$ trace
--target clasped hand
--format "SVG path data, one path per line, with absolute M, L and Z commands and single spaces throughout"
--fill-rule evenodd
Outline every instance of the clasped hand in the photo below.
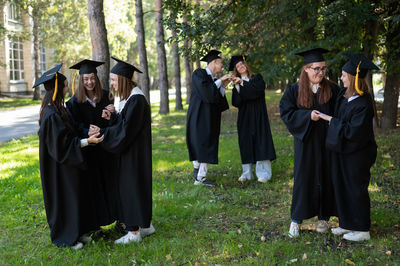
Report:
M 103 108 L 102 114 L 102 118 L 107 119 L 105 120 L 110 120 L 111 116 L 111 112 L 112 114 L 115 110 L 115 109 L 114 105 L 110 104 L 106 106 L 104 110 Z
M 241 78 L 233 76 L 232 74 L 227 74 L 223 75 L 220 79 L 222 81 L 222 85 L 225 89 L 227 85 L 231 82 L 233 82 L 234 85 L 239 84 L 242 82 Z

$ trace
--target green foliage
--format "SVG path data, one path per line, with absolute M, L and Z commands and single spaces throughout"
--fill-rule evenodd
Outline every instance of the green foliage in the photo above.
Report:
M 236 181 L 242 171 L 236 129 L 237 110 L 233 107 L 223 113 L 218 165 L 211 165 L 208 176 L 219 185 L 213 188 L 194 186 L 192 180 L 192 165 L 189 161 L 185 141 L 185 129 L 186 111 L 171 112 L 168 116 L 157 114 L 158 104 L 152 105 L 153 171 L 153 223 L 157 232 L 141 242 L 127 245 L 114 245 L 113 240 L 120 236 L 112 225 L 104 227 L 106 237 L 88 244 L 78 251 L 67 248 L 58 248 L 51 243 L 42 198 L 38 153 L 38 137 L 34 135 L 0 145 L 0 265 L 27 264 L 31 265 L 44 264 L 138 264 L 155 265 L 166 264 L 187 265 L 202 264 L 238 265 L 289 264 L 296 263 L 308 265 L 345 265 L 352 262 L 358 265 L 397 264 L 400 259 L 399 224 L 400 181 L 398 180 L 400 159 L 399 147 L 392 143 L 400 143 L 400 133 L 398 129 L 387 133 L 377 132 L 378 158 L 373 168 L 370 188 L 372 229 L 370 242 L 351 243 L 331 234 L 319 234 L 315 232 L 316 219 L 307 220 L 302 226 L 301 236 L 293 241 L 286 236 L 290 220 L 290 209 L 293 169 L 293 139 L 279 117 L 278 104 L 281 94 L 268 91 L 266 99 L 277 157 L 272 164 L 273 179 L 265 185 L 253 180 L 243 184 Z M 329 226 L 337 226 L 337 218 L 332 218 Z

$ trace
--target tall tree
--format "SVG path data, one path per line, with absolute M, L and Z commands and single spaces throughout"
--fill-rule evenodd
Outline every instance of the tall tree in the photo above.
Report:
M 400 8 L 397 1 L 392 0 L 387 2 L 387 6 L 388 14 L 387 12 L 386 39 L 385 43 L 386 51 L 385 58 L 387 75 L 386 78 L 384 93 L 384 99 L 382 111 L 381 127 L 384 129 L 391 129 L 396 127 L 396 123 L 398 110 L 398 103 L 400 87 L 400 12 Z
M 141 84 L 141 88 L 145 95 L 148 101 L 150 102 L 150 84 L 148 68 L 147 54 L 146 50 L 145 39 L 145 35 L 143 19 L 143 15 L 142 0 L 136 0 L 136 21 L 137 41 L 138 49 L 140 64 L 140 68 L 143 73 L 140 78 Z
M 164 32 L 162 20 L 163 20 L 162 0 L 155 0 L 155 8 L 156 34 L 158 61 L 159 86 L 160 90 L 160 107 L 159 114 L 165 114 L 169 113 L 169 108 L 168 85 L 167 69 L 166 58 L 166 54 L 164 44 Z
M 175 30 L 172 30 L 172 36 L 174 40 L 172 44 L 174 67 L 174 71 L 175 77 L 174 75 L 176 96 L 175 101 L 175 110 L 182 110 L 183 108 L 182 104 L 181 89 L 181 78 L 180 59 L 178 43 L 176 39 L 177 35 Z
M 103 0 L 88 0 L 88 13 L 90 32 L 92 47 L 92 56 L 93 60 L 106 62 L 106 63 L 98 68 L 98 76 L 102 84 L 103 88 L 109 88 L 109 80 L 110 60 L 109 47 L 107 37 L 107 32 L 105 22 L 103 7 Z

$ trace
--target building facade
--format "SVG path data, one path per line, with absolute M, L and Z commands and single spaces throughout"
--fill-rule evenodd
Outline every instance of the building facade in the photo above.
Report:
M 32 21 L 28 14 L 21 11 L 13 2 L 9 2 L 0 8 L 0 17 L 7 32 L 6 36 L 0 40 L 0 94 L 9 96 L 24 95 L 31 95 L 33 92 L 32 86 L 34 82 L 33 40 L 32 34 Z M 40 55 L 40 63 L 42 74 L 47 68 L 50 55 L 41 44 Z M 18 37 L 19 33 L 24 33 L 28 38 Z

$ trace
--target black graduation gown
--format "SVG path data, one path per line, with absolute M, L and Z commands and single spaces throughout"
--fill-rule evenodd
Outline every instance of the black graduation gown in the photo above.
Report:
M 52 242 L 58 246 L 70 246 L 75 244 L 80 236 L 92 229 L 85 224 L 85 217 L 92 214 L 89 205 L 85 198 L 86 196 L 85 178 L 80 170 L 85 168 L 84 159 L 80 145 L 80 139 L 73 130 L 73 128 L 64 122 L 54 107 L 50 106 L 44 110 L 39 131 L 39 151 L 40 169 L 44 202 L 47 219 L 50 229 L 50 234 Z
M 370 227 L 370 201 L 368 191 L 368 187 L 370 179 L 370 169 L 374 163 L 377 155 L 377 147 L 374 136 L 373 127 L 373 118 L 374 114 L 372 100 L 370 95 L 366 94 L 355 99 L 349 102 L 343 96 L 339 98 L 334 116 L 331 120 L 328 130 L 326 142 L 327 148 L 333 151 L 333 161 L 332 174 L 335 199 L 340 228 L 357 231 L 369 231 Z
M 280 102 L 280 114 L 289 131 L 294 136 L 294 181 L 291 211 L 291 219 L 298 220 L 308 219 L 315 216 L 323 218 L 335 215 L 334 210 L 333 193 L 329 169 L 330 163 L 329 153 L 325 148 L 325 140 L 328 123 L 324 120 L 320 119 L 317 121 L 311 121 L 311 113 L 314 109 L 327 114 L 333 114 L 334 106 L 338 91 L 338 86 L 330 82 L 332 93 L 331 99 L 326 104 L 319 104 L 317 94 L 314 94 L 314 103 L 312 108 L 308 109 L 298 106 L 297 102 L 298 92 L 298 84 L 296 82 L 287 88 Z
M 90 189 L 88 192 L 88 197 L 94 197 L 96 205 L 92 207 L 96 210 L 96 215 L 92 216 L 92 221 L 97 227 L 110 224 L 114 222 L 118 214 L 118 189 L 115 177 L 117 158 L 112 154 L 102 149 L 99 144 L 95 146 L 90 146 L 84 150 L 84 157 L 88 164 L 87 176 L 87 180 L 90 184 Z M 108 105 L 113 103 L 109 99 L 109 92 L 103 89 L 103 97 L 94 107 L 88 102 L 78 103 L 76 96 L 73 96 L 66 104 L 68 112 L 74 125 L 77 129 L 81 138 L 87 138 L 90 125 L 91 123 L 101 128 L 101 134 L 104 130 L 109 125 L 109 121 L 101 117 L 103 109 Z
M 186 132 L 186 141 L 188 149 L 190 162 L 196 160 L 201 163 L 218 164 L 218 148 L 220 131 L 221 117 L 221 113 L 229 108 L 226 97 L 221 95 L 211 76 L 207 74 L 206 69 L 198 69 L 193 72 L 192 79 L 192 87 L 190 101 L 187 115 Z
M 134 94 L 129 98 L 113 126 L 106 128 L 104 132 L 104 140 L 101 145 L 108 151 L 118 154 L 119 158 L 118 181 L 119 187 L 120 209 L 120 220 L 128 226 L 138 226 L 146 228 L 150 226 L 152 215 L 152 151 L 151 128 L 151 117 L 150 108 L 145 97 L 140 94 Z
M 276 156 L 270 128 L 265 99 L 265 83 L 261 75 L 257 74 L 252 77 L 249 81 L 243 81 L 243 86 L 240 86 L 240 94 L 234 87 L 232 98 L 232 105 L 239 108 L 237 123 L 239 144 L 242 164 L 256 163 L 257 161 L 270 160 L 275 160 Z

